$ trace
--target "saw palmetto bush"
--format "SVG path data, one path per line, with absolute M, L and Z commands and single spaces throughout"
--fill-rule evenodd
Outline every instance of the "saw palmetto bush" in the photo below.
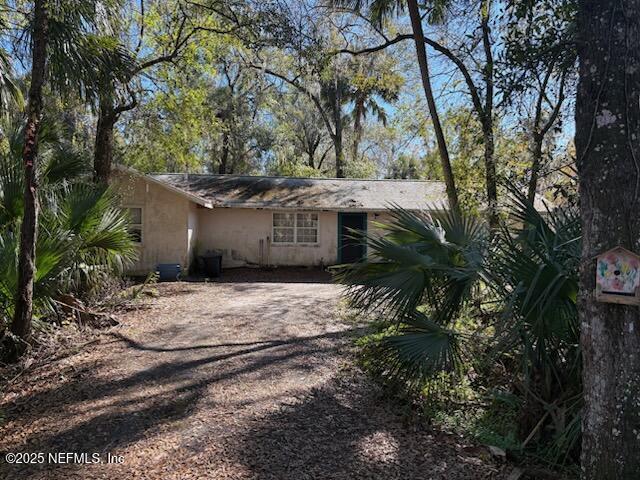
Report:
M 485 264 L 489 284 L 502 303 L 497 313 L 494 351 L 512 372 L 511 385 L 520 405 L 519 427 L 525 439 L 536 439 L 545 457 L 555 463 L 564 463 L 576 457 L 579 446 L 581 395 L 581 357 L 579 345 L 580 332 L 576 306 L 578 287 L 578 268 L 581 246 L 580 221 L 576 208 L 561 208 L 542 216 L 521 196 L 514 194 L 514 206 L 512 210 L 513 227 L 502 230 Z
M 499 389 L 502 397 L 508 396 L 517 410 L 520 445 L 536 451 L 553 463 L 567 463 L 574 459 L 578 447 L 581 399 L 581 381 L 578 320 L 576 310 L 577 272 L 580 249 L 580 233 L 577 213 L 571 208 L 561 208 L 541 214 L 518 192 L 512 190 L 508 221 L 490 237 L 479 219 L 450 212 L 416 213 L 395 208 L 390 223 L 381 226 L 384 236 L 369 235 L 366 239 L 370 253 L 369 260 L 343 269 L 336 279 L 347 286 L 346 294 L 354 308 L 373 314 L 387 324 L 386 333 L 375 344 L 376 371 L 385 377 L 411 385 L 432 385 L 434 380 L 443 377 L 482 384 L 484 392 Z
M 116 195 L 109 188 L 93 184 L 84 167 L 89 163 L 70 146 L 60 142 L 53 126 L 44 121 L 39 140 L 40 160 L 38 173 L 40 212 L 36 250 L 36 276 L 34 286 L 34 302 L 37 314 L 46 315 L 55 309 L 55 299 L 63 293 L 80 295 L 100 286 L 105 279 L 120 272 L 126 264 L 134 259 L 136 249 L 128 232 L 129 218 L 118 206 Z M 24 188 L 21 155 L 24 122 L 14 120 L 2 126 L 3 139 L 0 148 L 0 302 L 3 325 L 12 315 L 17 286 L 17 263 Z
M 385 234 L 380 236 L 373 235 L 365 239 L 372 254 L 370 261 L 356 264 L 337 275 L 340 282 L 348 285 L 347 295 L 355 308 L 379 314 L 391 323 L 399 326 L 399 334 L 384 338 L 381 351 L 385 358 L 387 375 L 402 378 L 408 382 L 420 381 L 435 372 L 456 370 L 460 366 L 461 340 L 455 329 L 458 315 L 472 296 L 472 292 L 482 274 L 482 264 L 487 242 L 487 235 L 481 222 L 472 217 L 465 218 L 448 211 L 429 214 L 416 213 L 397 208 L 392 210 L 392 222 L 378 225 Z

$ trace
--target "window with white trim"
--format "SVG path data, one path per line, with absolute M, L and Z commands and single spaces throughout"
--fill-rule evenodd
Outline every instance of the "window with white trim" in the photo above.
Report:
M 142 243 L 142 227 L 143 223 L 142 216 L 142 207 L 126 207 L 125 209 L 128 214 L 130 223 L 129 224 L 129 233 L 135 243 Z
M 319 237 L 319 220 L 318 213 L 301 212 L 289 213 L 273 212 L 273 242 L 285 244 L 287 243 L 310 244 L 317 244 Z

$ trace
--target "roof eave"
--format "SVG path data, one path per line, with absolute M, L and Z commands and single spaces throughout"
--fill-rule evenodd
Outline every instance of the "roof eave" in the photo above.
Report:
M 383 213 L 389 211 L 391 207 L 387 208 L 379 206 L 375 207 L 329 207 L 315 206 L 295 205 L 291 206 L 287 205 L 265 205 L 241 203 L 214 203 L 212 208 L 227 208 L 250 209 L 273 210 L 297 210 L 314 211 L 337 212 L 366 212 Z M 433 211 L 434 209 L 426 206 L 422 208 L 418 207 L 407 207 L 403 210 L 414 211 L 425 211 L 423 210 Z
M 160 186 L 181 196 L 186 198 L 191 201 L 206 208 L 211 209 L 214 207 L 212 202 L 203 198 L 178 188 L 166 182 L 156 179 L 149 175 L 142 173 L 131 167 L 117 164 L 113 168 L 117 170 L 137 176 L 145 180 Z

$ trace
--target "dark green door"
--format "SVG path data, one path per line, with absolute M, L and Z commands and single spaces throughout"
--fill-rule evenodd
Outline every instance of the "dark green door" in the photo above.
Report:
M 366 243 L 355 238 L 353 230 L 357 230 L 366 233 L 367 229 L 367 213 L 338 213 L 338 257 L 339 263 L 353 263 L 364 259 L 366 252 Z

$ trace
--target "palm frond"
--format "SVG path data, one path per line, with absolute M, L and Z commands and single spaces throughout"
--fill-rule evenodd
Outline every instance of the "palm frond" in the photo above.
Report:
M 11 224 L 22 218 L 23 208 L 24 181 L 21 163 L 14 156 L 4 154 L 0 156 L 0 229 L 4 230 L 10 227 Z
M 42 181 L 50 185 L 58 184 L 64 181 L 68 182 L 76 180 L 81 176 L 90 172 L 89 162 L 85 156 L 74 147 L 61 143 L 56 143 L 52 148 L 42 163 L 41 172 L 40 176 Z
M 444 372 L 455 372 L 473 366 L 474 375 L 494 374 L 496 365 L 504 365 L 509 371 L 507 376 L 520 400 L 518 408 L 524 419 L 533 417 L 533 424 L 546 421 L 542 443 L 546 445 L 548 457 L 563 462 L 579 445 L 580 424 L 581 372 L 580 329 L 577 313 L 578 269 L 581 252 L 580 222 L 576 207 L 566 206 L 540 213 L 516 188 L 509 187 L 508 219 L 489 241 L 484 224 L 476 218 L 436 209 L 427 214 L 394 208 L 387 224 L 378 226 L 383 236 L 367 236 L 370 259 L 343 270 L 336 278 L 347 286 L 346 295 L 356 308 L 375 312 L 389 323 L 376 352 L 378 370 L 386 376 L 417 386 L 426 385 Z M 551 422 L 539 413 L 553 409 L 562 421 Z M 478 330 L 496 332 L 491 335 L 484 333 L 480 349 L 474 346 Z M 471 310 L 477 314 L 471 317 L 461 315 Z
M 414 311 L 410 315 L 403 317 L 402 322 L 397 334 L 384 338 L 380 345 L 380 350 L 384 363 L 387 375 L 396 378 L 401 378 L 411 383 L 422 382 L 440 372 L 459 373 L 462 361 L 460 344 L 461 336 L 457 333 L 443 327 L 432 320 L 425 314 L 419 311 Z
M 83 173 L 88 162 L 74 150 L 60 143 L 43 146 L 43 160 L 39 174 L 41 185 L 39 194 L 41 206 L 39 221 L 39 233 L 36 245 L 36 276 L 34 284 L 34 303 L 38 312 L 43 313 L 55 308 L 52 301 L 61 291 L 81 293 L 99 286 L 101 281 L 115 273 L 119 273 L 135 258 L 137 251 L 129 232 L 129 219 L 125 211 L 121 209 L 116 195 L 110 189 L 87 182 Z M 13 156 L 9 148 L 0 155 L 0 294 L 0 306 L 9 317 L 14 303 L 13 297 L 17 284 L 17 248 L 20 226 L 23 196 L 23 181 L 20 157 Z
M 485 233 L 478 223 L 469 219 L 458 218 L 454 213 L 443 213 L 429 214 L 425 212 L 413 212 L 396 206 L 390 210 L 391 219 L 383 228 L 384 235 L 370 234 L 366 239 L 372 259 L 343 270 L 337 276 L 338 281 L 348 286 L 347 295 L 355 307 L 365 310 L 380 309 L 395 320 L 412 312 L 425 302 L 433 313 L 435 320 L 442 324 L 450 324 L 471 294 L 472 286 L 477 282 L 482 260 L 483 237 Z
M 14 81 L 10 58 L 6 51 L 0 47 L 0 116 L 6 116 L 15 110 L 21 110 L 24 104 L 24 100 L 22 92 L 18 84 Z
M 68 0 L 61 2 L 54 2 L 49 6 L 48 27 L 48 81 L 52 88 L 62 94 L 74 92 L 87 101 L 95 100 L 100 91 L 110 88 L 115 84 L 127 84 L 133 71 L 137 66 L 133 55 L 125 49 L 114 33 L 113 22 L 119 22 L 118 9 L 120 5 L 118 0 Z M 30 22 L 22 38 L 25 47 L 30 44 L 33 26 Z

